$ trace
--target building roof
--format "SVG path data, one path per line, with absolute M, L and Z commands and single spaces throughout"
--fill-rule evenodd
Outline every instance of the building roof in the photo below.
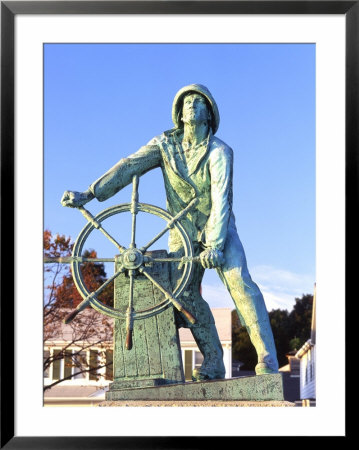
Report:
M 74 321 L 69 324 L 65 324 L 60 321 L 54 322 L 54 328 L 48 330 L 48 336 L 46 336 L 46 343 L 50 344 L 51 342 L 62 341 L 68 342 L 80 340 L 84 330 L 88 329 L 86 341 L 91 342 L 105 341 L 112 342 L 113 334 L 113 319 L 103 315 L 91 308 L 87 308 L 78 315 Z M 232 331 L 231 308 L 211 308 L 213 314 L 220 341 L 232 341 Z M 180 341 L 195 344 L 195 341 L 190 330 L 186 328 L 179 328 Z M 60 310 L 61 317 L 65 317 L 71 310 Z
M 281 367 L 278 369 L 280 373 L 281 372 L 290 372 L 290 365 L 288 364 L 286 365 L 285 365 Z
M 301 358 L 314 346 L 310 339 L 308 339 L 298 351 L 295 356 L 300 359 Z
M 73 310 L 67 309 L 60 309 L 56 311 L 56 318 L 52 321 L 46 320 L 44 332 L 46 342 L 57 341 L 73 342 L 77 341 L 96 342 L 112 342 L 113 332 L 113 319 L 110 318 L 98 312 L 92 308 L 85 308 L 73 321 L 68 324 L 64 324 L 62 320 Z
M 100 389 L 98 386 L 70 385 L 59 384 L 49 389 L 45 390 L 44 395 L 45 399 L 47 397 L 87 397 L 91 396 L 98 390 L 102 390 L 102 386 Z
M 214 318 L 220 341 L 232 341 L 232 323 L 231 316 L 232 308 L 211 308 Z M 179 331 L 180 341 L 195 344 L 195 341 L 191 332 L 189 328 L 180 328 Z

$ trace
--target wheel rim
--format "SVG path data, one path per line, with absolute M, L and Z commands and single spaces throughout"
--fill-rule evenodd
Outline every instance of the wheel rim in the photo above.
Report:
M 90 304 L 93 308 L 101 313 L 113 318 L 126 319 L 126 313 L 104 304 L 94 295 L 89 291 L 85 285 L 80 268 L 80 263 L 75 258 L 81 256 L 84 245 L 88 237 L 95 227 L 92 223 L 88 223 L 81 231 L 74 245 L 73 251 L 72 255 L 74 258 L 71 264 L 74 281 L 77 288 L 81 295 L 84 299 L 90 297 Z M 175 289 L 171 295 L 175 298 L 179 298 L 186 288 L 191 279 L 193 268 L 193 262 L 190 260 L 184 263 L 184 269 L 180 280 Z M 159 313 L 168 307 L 171 303 L 171 299 L 166 299 L 156 305 L 133 313 L 133 319 L 136 320 L 147 318 Z M 110 207 L 104 210 L 95 216 L 96 221 L 100 223 L 113 215 L 127 212 L 131 212 L 131 204 L 127 203 Z M 163 219 L 167 222 L 171 221 L 173 218 L 168 212 L 156 206 L 139 202 L 137 205 L 138 211 L 155 215 Z M 192 243 L 185 230 L 180 222 L 176 222 L 172 225 L 178 232 L 182 241 L 184 250 L 184 256 L 189 258 L 193 256 L 193 248 Z

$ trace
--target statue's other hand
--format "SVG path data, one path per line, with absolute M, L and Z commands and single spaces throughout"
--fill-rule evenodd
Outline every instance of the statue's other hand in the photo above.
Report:
M 65 191 L 62 197 L 61 202 L 62 206 L 70 207 L 74 208 L 82 206 L 92 199 L 93 198 L 93 194 L 89 191 L 82 192 L 72 191 Z
M 201 253 L 200 256 L 201 263 L 204 268 L 213 268 L 218 267 L 224 262 L 223 253 L 219 250 L 218 249 L 208 248 Z

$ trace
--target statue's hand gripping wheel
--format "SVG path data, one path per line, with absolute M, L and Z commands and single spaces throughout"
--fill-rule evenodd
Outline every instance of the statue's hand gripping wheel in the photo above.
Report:
M 61 262 L 66 263 L 71 263 L 73 276 L 76 287 L 84 300 L 64 319 L 65 324 L 71 322 L 76 316 L 80 312 L 88 306 L 110 317 L 126 320 L 126 349 L 132 349 L 132 333 L 134 320 L 144 319 L 162 311 L 171 304 L 179 311 L 186 316 L 191 323 L 195 323 L 196 319 L 182 305 L 178 299 L 185 290 L 191 280 L 193 262 L 200 262 L 200 257 L 193 257 L 193 247 L 190 239 L 180 221 L 197 203 L 197 199 L 192 200 L 187 207 L 174 217 L 164 210 L 155 206 L 138 202 L 138 178 L 136 174 L 133 178 L 133 187 L 131 203 L 117 205 L 106 209 L 94 216 L 82 206 L 78 208 L 87 220 L 87 225 L 83 228 L 75 242 L 73 249 L 72 256 L 68 258 L 45 258 L 45 263 Z M 98 295 L 124 271 L 129 275 L 129 297 L 127 311 L 124 312 L 106 305 L 98 299 Z M 147 249 L 173 227 L 177 230 L 182 242 L 185 256 L 178 258 L 153 258 L 145 254 Z M 165 299 L 154 306 L 141 310 L 136 310 L 133 300 L 133 290 L 136 277 L 140 274 L 144 275 L 164 294 Z M 94 292 L 90 292 L 85 285 L 80 268 L 82 262 L 116 262 L 116 272 Z M 145 264 L 158 262 L 180 262 L 183 267 L 182 275 L 175 288 L 171 293 L 158 283 L 146 269 Z M 141 248 L 136 248 L 136 216 L 139 211 L 155 215 L 165 220 L 167 224 L 162 231 Z M 81 256 L 87 238 L 94 229 L 101 231 L 115 246 L 119 252 L 119 256 L 111 258 L 85 258 Z M 104 221 L 110 217 L 125 212 L 130 212 L 132 216 L 131 241 L 129 248 L 125 248 L 108 233 L 103 225 Z

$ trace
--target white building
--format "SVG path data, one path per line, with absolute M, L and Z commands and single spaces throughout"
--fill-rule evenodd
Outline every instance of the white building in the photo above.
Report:
M 92 406 L 104 400 L 105 392 L 112 381 L 112 361 L 113 351 L 112 332 L 112 320 L 97 313 L 93 310 L 85 310 L 82 314 L 86 325 L 86 315 L 91 316 L 91 325 L 98 327 L 102 324 L 107 330 L 101 337 L 107 336 L 101 343 L 95 345 L 98 329 L 92 340 L 81 341 L 78 336 L 74 335 L 73 326 L 61 324 L 60 331 L 57 327 L 56 336 L 45 341 L 44 358 L 53 357 L 60 352 L 65 352 L 65 356 L 54 361 L 47 369 L 44 374 L 44 385 L 48 386 L 63 378 L 68 378 L 44 392 L 44 404 L 48 406 Z M 224 362 L 226 370 L 226 378 L 230 378 L 232 374 L 232 333 L 231 308 L 213 308 L 212 312 L 214 316 L 217 329 L 224 353 Z M 202 362 L 202 356 L 189 329 L 180 328 L 179 332 L 185 377 L 186 381 L 190 381 L 192 371 L 196 366 L 200 366 Z M 91 367 L 104 366 L 93 372 L 87 372 L 80 373 L 81 369 Z
M 316 397 L 316 380 L 315 376 L 316 372 L 316 293 L 314 288 L 312 316 L 311 331 L 311 337 L 298 351 L 295 356 L 300 359 L 300 397 L 303 406 L 311 406 L 311 402 L 315 401 Z

